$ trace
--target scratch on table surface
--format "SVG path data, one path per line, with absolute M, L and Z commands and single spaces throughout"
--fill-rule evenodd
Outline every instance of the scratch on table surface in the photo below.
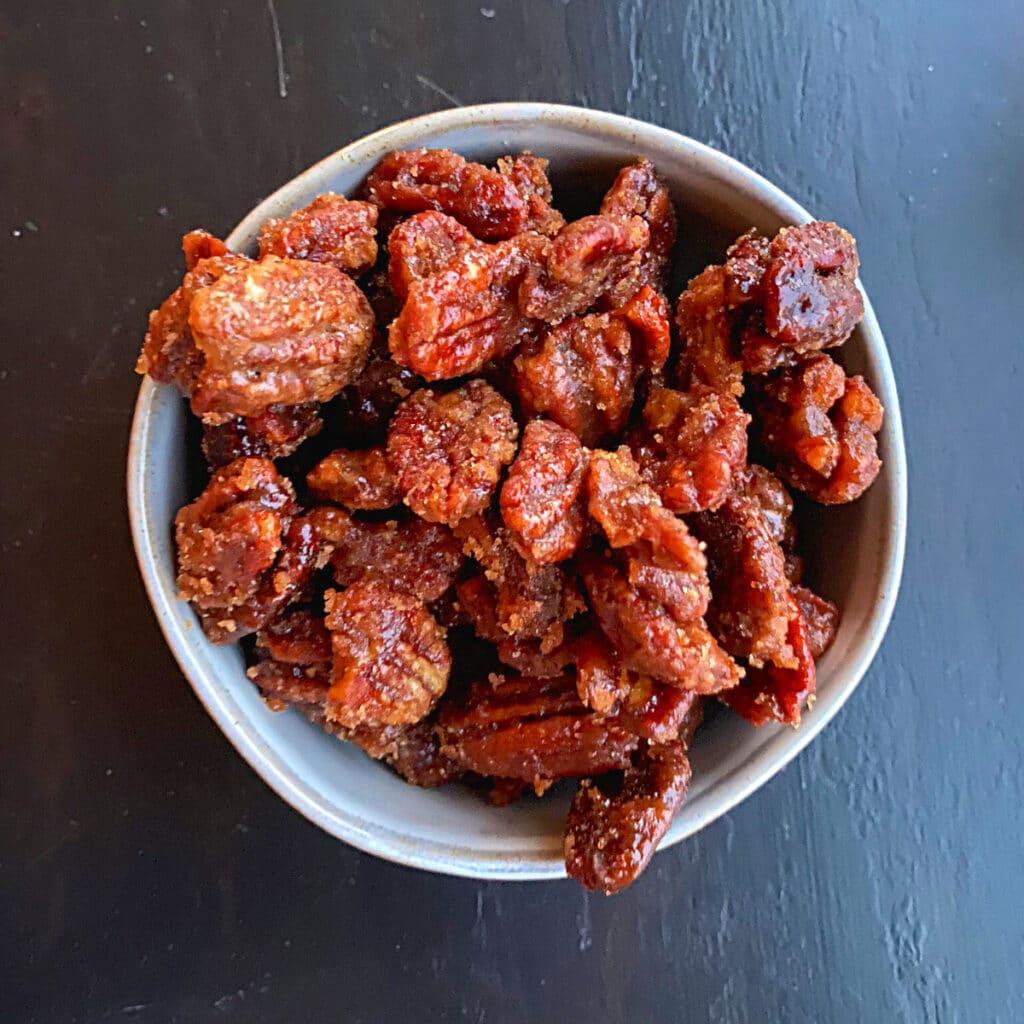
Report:
M 277 67 L 278 93 L 281 98 L 287 98 L 287 77 L 284 64 L 283 46 L 275 4 L 275 0 L 267 0 L 267 7 L 270 17 Z
M 581 897 L 582 902 L 576 921 L 578 932 L 578 947 L 581 952 L 587 952 L 591 947 L 593 942 L 590 897 L 590 893 L 584 890 Z
M 457 106 L 464 106 L 464 102 L 444 89 L 432 80 L 421 74 L 416 74 L 415 78 L 421 85 L 433 91 Z

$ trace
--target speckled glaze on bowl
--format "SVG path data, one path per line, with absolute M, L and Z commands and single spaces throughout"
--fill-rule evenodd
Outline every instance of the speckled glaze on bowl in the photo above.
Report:
M 367 852 L 410 866 L 467 877 L 528 880 L 563 877 L 562 832 L 568 797 L 566 791 L 498 810 L 458 787 L 417 790 L 357 750 L 326 735 L 294 712 L 269 712 L 245 675 L 240 651 L 208 644 L 190 607 L 177 599 L 172 531 L 173 514 L 186 499 L 185 404 L 174 389 L 143 381 L 132 426 L 127 478 L 130 520 L 141 573 L 166 640 L 202 703 L 238 751 L 280 796 L 326 831 Z M 380 130 L 328 156 L 258 205 L 226 239 L 231 249 L 250 251 L 262 221 L 301 206 L 323 191 L 350 193 L 386 151 L 417 146 L 449 147 L 472 159 L 487 160 L 526 148 L 550 159 L 558 206 L 569 196 L 584 195 L 596 202 L 619 166 L 640 153 L 650 158 L 671 186 L 681 220 L 679 283 L 721 255 L 729 241 L 752 224 L 771 234 L 783 224 L 808 221 L 810 214 L 776 187 L 736 161 L 683 135 L 620 116 L 558 105 L 511 103 L 460 108 L 423 116 Z M 868 301 L 864 321 L 840 353 L 848 371 L 863 373 L 886 407 L 886 419 L 879 446 L 884 465 L 878 481 L 859 502 L 815 515 L 803 531 L 810 581 L 841 606 L 843 617 L 836 641 L 819 664 L 817 701 L 798 730 L 773 725 L 756 730 L 729 714 L 715 715 L 699 733 L 692 752 L 693 780 L 688 801 L 661 845 L 663 849 L 698 831 L 747 797 L 782 768 L 826 726 L 859 682 L 877 651 L 893 611 L 902 567 L 906 522 L 906 465 L 896 388 L 882 335 Z M 579 215 L 571 200 L 564 203 L 570 215 Z

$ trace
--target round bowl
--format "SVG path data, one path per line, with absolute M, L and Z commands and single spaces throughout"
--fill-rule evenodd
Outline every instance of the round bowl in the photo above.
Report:
M 186 497 L 186 405 L 174 390 L 146 380 L 142 383 L 132 426 L 127 478 L 131 527 L 142 575 L 165 638 L 202 703 L 237 750 L 277 793 L 319 827 L 362 850 L 399 863 L 450 874 L 491 879 L 543 879 L 563 876 L 562 833 L 569 797 L 565 787 L 543 798 L 496 810 L 460 786 L 428 791 L 407 785 L 385 767 L 316 728 L 295 712 L 271 713 L 247 677 L 238 647 L 215 647 L 206 640 L 189 606 L 177 598 L 172 522 Z M 803 207 L 756 173 L 723 154 L 679 134 L 618 115 L 549 104 L 507 103 L 448 110 L 402 122 L 349 144 L 307 170 L 255 207 L 226 240 L 235 251 L 253 250 L 259 225 L 328 191 L 350 194 L 386 151 L 421 146 L 450 148 L 472 159 L 487 161 L 525 148 L 550 159 L 557 202 L 570 216 L 593 210 L 618 168 L 640 153 L 651 159 L 670 186 L 681 217 L 676 289 L 709 262 L 718 262 L 730 240 L 752 225 L 770 234 L 781 226 L 813 219 Z M 811 512 L 802 522 L 810 582 L 839 605 L 843 616 L 835 642 L 818 665 L 818 697 L 799 729 L 770 725 L 758 730 L 729 714 L 711 715 L 692 748 L 693 779 L 688 800 L 660 847 L 669 847 L 709 824 L 767 782 L 825 727 L 860 681 L 878 648 L 893 612 L 903 559 L 906 516 L 906 465 L 896 387 L 881 331 L 865 297 L 865 318 L 838 356 L 849 371 L 863 374 L 886 406 L 886 420 L 879 440 L 883 466 L 879 479 L 861 500 L 847 506 Z

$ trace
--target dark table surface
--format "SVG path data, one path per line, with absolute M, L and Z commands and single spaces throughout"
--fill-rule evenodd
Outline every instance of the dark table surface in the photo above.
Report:
M 1021 698 L 1024 474 L 1020 452 L 1024 114 L 1024 11 L 1019 0 L 791 0 L 787 3 L 550 0 L 293 2 L 7 2 L 0 3 L 0 406 L 2 417 L 3 654 L 0 1019 L 6 1021 L 560 1021 L 1015 1022 L 1024 1019 L 1024 702 Z M 381 125 L 446 105 L 505 99 L 553 100 L 632 114 L 707 141 L 763 172 L 818 214 L 844 223 L 859 238 L 864 278 L 887 336 L 902 398 L 910 467 L 910 528 L 901 600 L 878 660 L 833 725 L 769 786 L 698 836 L 660 856 L 634 887 L 613 900 L 588 896 L 571 883 L 479 884 L 394 867 L 341 845 L 291 811 L 242 762 L 200 707 L 165 647 L 139 581 L 128 536 L 122 483 L 129 418 L 138 382 L 131 370 L 149 309 L 174 286 L 180 233 L 198 223 L 223 233 L 266 193 L 329 151 Z

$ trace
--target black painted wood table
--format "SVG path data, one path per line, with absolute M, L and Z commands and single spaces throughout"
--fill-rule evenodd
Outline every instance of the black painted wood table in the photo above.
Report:
M 1024 475 L 1020 451 L 1024 129 L 1024 10 L 1018 0 L 792 0 L 788 3 L 542 0 L 354 0 L 344 5 L 295 0 L 4 2 L 0 3 L 0 191 L 3 641 L 0 1018 L 6 1021 L 559 1021 L 1016 1022 L 1024 1019 L 1024 702 L 1021 698 Z M 244 765 L 200 707 L 164 646 L 138 577 L 128 536 L 122 484 L 129 418 L 138 382 L 131 369 L 149 309 L 173 287 L 180 234 L 198 223 L 225 232 L 262 196 L 329 151 L 381 125 L 439 107 L 498 99 L 554 100 L 627 113 L 708 141 L 766 174 L 815 212 L 852 229 L 900 384 L 909 452 L 911 520 L 902 597 L 880 656 L 851 700 L 822 736 L 764 790 L 693 839 L 659 856 L 636 886 L 612 900 L 587 895 L 571 883 L 481 884 L 393 867 L 341 845 L 292 812 Z

